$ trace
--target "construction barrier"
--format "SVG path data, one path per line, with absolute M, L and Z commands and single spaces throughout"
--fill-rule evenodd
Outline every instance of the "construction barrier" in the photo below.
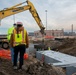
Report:
M 8 59 L 11 60 L 11 51 L 9 50 L 2 50 L 4 49 L 0 50 L 0 58 Z M 24 55 L 24 59 L 28 59 L 28 54 L 26 52 Z
M 0 50 L 0 58 L 9 59 L 11 59 L 11 52 L 8 50 Z

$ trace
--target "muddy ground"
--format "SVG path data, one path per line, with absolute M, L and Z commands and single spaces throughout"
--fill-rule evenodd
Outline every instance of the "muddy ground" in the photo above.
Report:
M 67 54 L 74 56 L 76 56 L 76 39 L 70 39 L 66 38 L 68 39 L 63 40 L 61 45 L 54 50 Z
M 23 70 L 22 71 L 14 70 L 13 69 L 12 65 L 11 60 L 4 59 L 0 58 L 0 75 L 66 75 L 65 72 L 65 70 L 61 68 L 52 66 L 44 63 L 45 62 L 42 62 L 38 60 L 34 57 L 32 56 L 28 56 L 30 57 L 26 60 L 24 60 Z M 60 41 L 50 41 L 50 44 L 47 40 L 46 45 L 47 46 L 48 44 L 51 48 L 52 49 L 55 51 L 57 51 L 71 55 L 76 56 L 76 39 L 68 39 L 67 37 L 67 39 Z
M 14 70 L 13 69 L 12 64 L 10 60 L 0 58 L 0 75 L 65 75 L 65 73 L 63 69 L 58 67 L 53 67 L 50 65 L 44 64 L 46 63 L 41 62 L 38 60 L 32 57 L 28 57 L 30 58 L 24 61 L 23 71 L 22 69 L 22 71 Z
M 66 38 L 67 39 L 59 40 L 54 40 L 48 41 L 50 40 L 46 41 L 45 42 L 46 45 L 44 46 L 50 47 L 52 50 L 61 52 L 67 54 L 74 56 L 76 56 L 76 38 L 72 39 Z

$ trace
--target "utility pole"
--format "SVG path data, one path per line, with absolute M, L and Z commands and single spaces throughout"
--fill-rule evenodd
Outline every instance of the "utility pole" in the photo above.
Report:
M 15 24 L 15 15 L 13 15 L 13 18 Z
M 45 10 L 46 14 L 46 31 L 47 29 L 47 10 Z
M 64 39 L 64 28 L 60 29 L 62 30 L 61 37 L 62 35 Z

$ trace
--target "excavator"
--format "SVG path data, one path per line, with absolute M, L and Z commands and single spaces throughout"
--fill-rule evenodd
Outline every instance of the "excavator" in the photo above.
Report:
M 26 1 L 13 6 L 9 8 L 6 8 L 6 9 L 0 10 L 0 23 L 2 19 L 15 14 L 19 13 L 24 11 L 29 10 L 35 20 L 37 23 L 40 29 L 40 31 L 42 33 L 43 36 L 46 33 L 44 32 L 45 27 L 43 26 L 42 22 L 34 6 L 29 0 Z M 24 5 L 24 3 L 27 3 L 27 5 Z M 4 42 L 2 42 L 4 44 Z M 7 43 L 5 42 L 5 43 Z
M 23 2 L 9 8 L 4 9 L 0 11 L 0 21 L 4 18 L 10 16 L 24 11 L 29 10 L 33 17 L 37 23 L 41 30 L 41 33 L 44 34 L 44 30 L 45 28 L 42 23 L 40 18 L 33 4 L 28 0 L 24 2 Z M 25 3 L 27 3 L 27 5 L 21 6 Z

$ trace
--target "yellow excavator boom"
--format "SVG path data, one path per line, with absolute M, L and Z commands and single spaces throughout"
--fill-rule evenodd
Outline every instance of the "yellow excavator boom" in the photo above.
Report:
M 19 13 L 25 11 L 25 10 L 29 10 L 32 15 L 37 23 L 41 30 L 41 33 L 44 34 L 44 30 L 45 28 L 42 23 L 40 18 L 33 4 L 28 0 L 22 3 L 20 3 L 16 5 L 9 8 L 7 8 L 3 10 L 0 11 L 0 20 L 1 20 L 6 17 Z M 22 6 L 22 4 L 26 3 L 27 1 L 27 5 Z

